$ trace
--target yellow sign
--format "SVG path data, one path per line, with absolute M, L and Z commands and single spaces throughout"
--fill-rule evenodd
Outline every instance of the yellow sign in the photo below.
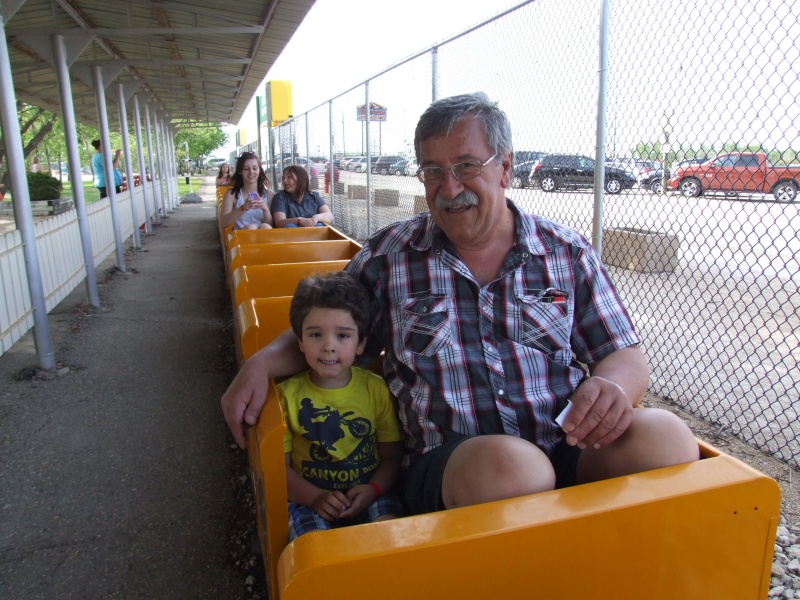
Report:
M 292 98 L 292 90 L 290 81 L 268 81 L 268 88 L 271 98 L 271 106 L 272 126 L 276 126 L 293 117 Z M 266 123 L 266 113 L 261 122 Z M 263 109 L 266 111 L 266 105 Z

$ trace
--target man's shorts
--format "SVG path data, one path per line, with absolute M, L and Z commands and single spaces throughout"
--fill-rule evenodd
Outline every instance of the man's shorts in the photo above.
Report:
M 444 471 L 451 455 L 458 445 L 470 437 L 464 436 L 448 441 L 418 458 L 416 462 L 405 471 L 403 479 L 404 505 L 407 516 L 445 510 L 441 490 Z M 581 451 L 575 446 L 569 446 L 563 440 L 555 449 L 550 459 L 556 476 L 556 489 L 575 485 L 578 459 Z
M 359 515 L 352 519 L 337 519 L 333 521 L 329 521 L 320 516 L 309 507 L 292 502 L 288 502 L 289 524 L 289 540 L 291 541 L 303 534 L 315 530 L 325 530 L 352 525 L 369 523 L 382 516 L 387 515 L 403 516 L 403 509 L 399 497 L 390 492 L 377 499 L 371 504 Z

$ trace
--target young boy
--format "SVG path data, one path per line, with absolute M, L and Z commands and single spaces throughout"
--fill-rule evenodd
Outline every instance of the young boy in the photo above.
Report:
M 278 384 L 278 394 L 288 428 L 284 440 L 289 506 L 289 529 L 290 541 L 310 531 L 395 518 L 402 513 L 399 498 L 389 493 L 398 478 L 403 451 L 402 438 L 395 405 L 385 381 L 374 373 L 352 366 L 356 356 L 363 352 L 368 321 L 369 297 L 361 284 L 346 272 L 308 277 L 299 283 L 291 303 L 290 321 L 310 369 Z

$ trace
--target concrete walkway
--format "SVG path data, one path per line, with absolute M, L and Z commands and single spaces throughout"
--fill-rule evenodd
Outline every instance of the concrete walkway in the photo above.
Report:
M 102 310 L 86 311 L 85 286 L 81 285 L 50 314 L 59 375 L 38 374 L 31 332 L 0 359 L 0 597 L 11 599 L 201 599 L 263 598 L 261 564 L 250 553 L 255 521 L 242 451 L 235 449 L 221 415 L 219 400 L 234 373 L 233 332 L 216 225 L 213 178 L 207 177 L 199 190 L 203 203 L 181 205 L 149 236 L 143 236 L 143 250 L 126 252 L 127 273 L 116 271 L 113 258 L 97 270 Z

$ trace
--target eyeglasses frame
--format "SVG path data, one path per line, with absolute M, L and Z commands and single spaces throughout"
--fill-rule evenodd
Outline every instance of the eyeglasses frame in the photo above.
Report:
M 479 176 L 482 172 L 482 169 L 488 165 L 493 159 L 497 158 L 500 152 L 496 152 L 482 163 L 477 159 L 478 162 L 464 161 L 451 165 L 447 168 L 456 180 L 461 181 L 472 179 Z M 445 168 L 439 167 L 423 166 L 416 171 L 416 175 L 419 181 L 423 183 L 423 185 L 437 185 L 443 181 Z M 463 165 L 465 164 L 480 167 L 476 174 L 465 177 L 459 176 L 454 169 L 459 165 Z M 435 182 L 426 182 L 421 174 L 427 169 L 437 169 L 441 171 L 441 181 Z

